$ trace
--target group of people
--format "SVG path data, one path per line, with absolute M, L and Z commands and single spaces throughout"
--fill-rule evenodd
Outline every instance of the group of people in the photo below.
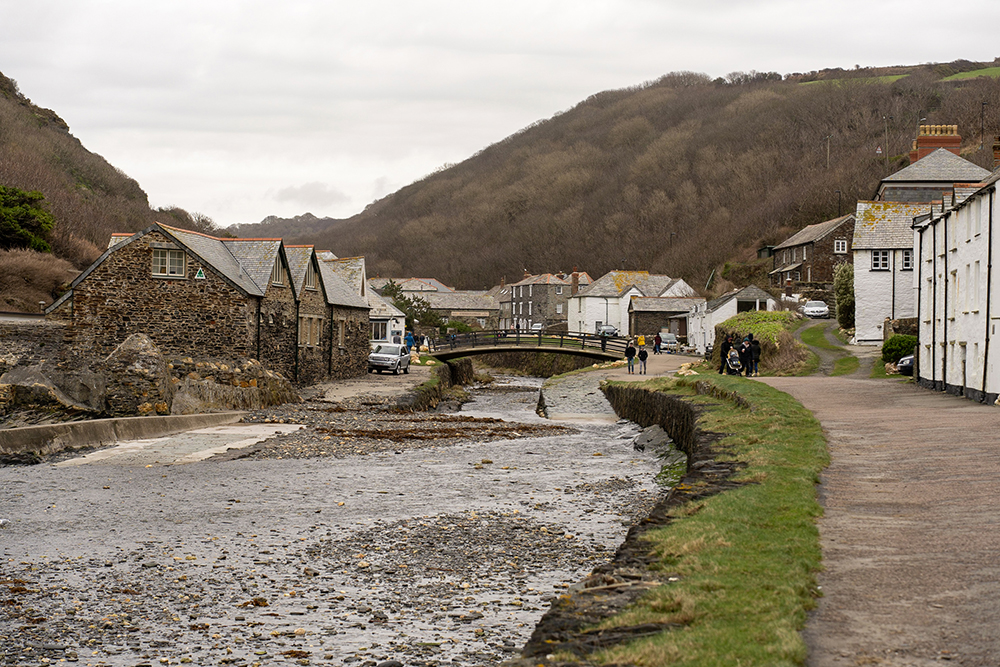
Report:
M 730 334 L 722 344 L 720 349 L 721 355 L 719 374 L 739 375 L 743 374 L 747 377 L 759 376 L 759 363 L 761 352 L 761 347 L 759 341 L 754 339 L 753 334 L 749 333 L 741 342 L 734 343 L 734 337 Z
M 638 350 L 631 340 L 629 340 L 625 350 L 625 355 L 629 374 L 635 374 L 636 370 L 636 361 L 638 361 L 638 374 L 646 374 L 647 361 L 649 354 L 645 347 L 645 336 L 639 336 L 637 342 L 639 346 Z

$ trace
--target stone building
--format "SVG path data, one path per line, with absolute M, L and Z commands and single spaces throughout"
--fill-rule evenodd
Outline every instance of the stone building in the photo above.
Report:
M 221 239 L 156 223 L 132 235 L 115 235 L 107 251 L 71 284 L 70 290 L 45 311 L 51 319 L 66 322 L 67 355 L 81 358 L 107 355 L 132 334 L 146 334 L 165 355 L 255 359 L 298 384 L 364 374 L 368 349 L 368 307 L 333 272 L 323 271 L 311 246 L 286 247 L 280 239 Z
M 611 271 L 570 297 L 568 303 L 569 330 L 578 332 L 597 333 L 602 325 L 613 325 L 621 335 L 638 333 L 629 329 L 629 307 L 633 297 L 695 297 L 695 291 L 684 280 L 660 274 L 651 274 L 646 271 Z
M 806 227 L 773 248 L 773 270 L 769 272 L 771 288 L 780 288 L 786 285 L 789 280 L 793 283 L 832 283 L 836 264 L 852 262 L 853 256 L 851 250 L 855 222 L 853 214 L 850 214 Z
M 531 329 L 533 325 L 541 324 L 542 328 L 552 330 L 557 329 L 566 330 L 568 318 L 568 300 L 580 290 L 589 286 L 592 281 L 588 273 L 575 271 L 571 274 L 554 274 L 548 273 L 536 275 L 526 274 L 522 280 L 509 286 L 509 292 L 504 294 L 509 305 L 501 309 L 508 320 L 506 328 Z
M 660 332 L 667 332 L 675 334 L 680 342 L 686 343 L 688 336 L 688 318 L 691 310 L 705 303 L 706 299 L 702 297 L 635 297 L 630 300 L 629 311 L 629 331 L 637 334 L 654 335 Z

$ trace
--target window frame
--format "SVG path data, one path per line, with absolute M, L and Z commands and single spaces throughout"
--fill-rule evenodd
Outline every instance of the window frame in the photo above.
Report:
M 889 256 L 889 250 L 871 250 L 871 271 L 890 271 Z
M 834 239 L 834 246 L 833 250 L 834 254 L 847 254 L 848 248 L 848 244 L 846 239 Z
M 304 282 L 305 288 L 314 291 L 318 289 L 317 273 L 311 260 L 307 265 L 307 267 Z
M 903 249 L 902 252 L 900 262 L 900 271 L 912 271 L 914 267 L 913 254 L 913 249 Z
M 151 275 L 160 278 L 186 279 L 187 275 L 187 255 L 183 250 L 164 248 L 153 248 L 151 260 Z M 180 259 L 180 272 L 174 272 L 175 263 L 178 258 Z
M 316 315 L 299 315 L 298 342 L 299 347 L 311 348 L 320 347 L 322 340 L 322 327 L 323 317 Z
M 272 267 L 270 282 L 272 285 L 283 286 L 285 285 L 284 278 L 284 273 L 281 261 L 280 255 L 276 257 L 274 265 Z

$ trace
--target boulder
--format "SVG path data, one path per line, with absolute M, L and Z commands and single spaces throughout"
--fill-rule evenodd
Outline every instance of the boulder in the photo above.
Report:
M 167 364 L 160 351 L 146 334 L 133 334 L 117 347 L 98 367 L 106 379 L 105 402 L 107 415 L 112 417 L 127 416 L 140 416 L 152 414 L 169 414 L 173 396 L 173 389 Z
M 99 411 L 74 400 L 57 387 L 42 371 L 38 366 L 15 367 L 0 376 L 0 415 L 21 411 L 29 411 L 37 413 L 51 413 L 56 420 L 71 418 L 96 417 Z

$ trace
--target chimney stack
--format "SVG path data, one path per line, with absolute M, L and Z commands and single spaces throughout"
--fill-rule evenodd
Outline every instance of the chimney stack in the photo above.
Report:
M 920 125 L 918 137 L 914 141 L 909 156 L 911 164 L 942 147 L 958 156 L 960 152 L 961 138 L 957 131 L 957 125 Z
M 575 296 L 579 290 L 579 273 L 574 266 L 574 270 L 571 276 L 571 296 Z
M 993 155 L 994 159 L 993 166 L 994 170 L 1000 167 L 1000 135 L 998 135 L 995 140 L 993 144 Z

